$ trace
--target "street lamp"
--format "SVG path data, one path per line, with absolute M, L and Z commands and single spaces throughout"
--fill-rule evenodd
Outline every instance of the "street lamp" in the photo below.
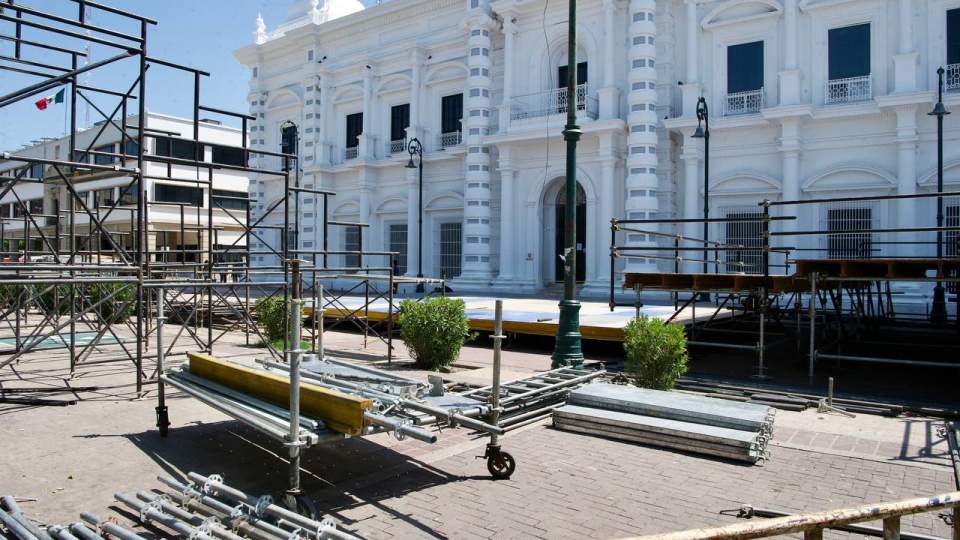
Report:
M 422 279 L 423 275 L 422 270 L 423 220 L 423 147 L 421 142 L 416 138 L 412 138 L 408 143 L 407 148 L 410 158 L 405 168 L 412 169 L 419 168 L 418 220 L 418 270 L 417 277 Z M 422 280 L 417 282 L 416 293 L 424 293 L 424 286 Z M 419 159 L 419 166 L 414 163 L 414 155 L 417 155 Z
M 576 0 L 569 0 L 568 29 L 567 73 L 566 90 L 567 104 L 566 109 L 567 117 L 562 136 L 566 142 L 566 163 L 565 186 L 566 198 L 564 224 L 564 248 L 562 258 L 565 270 L 564 283 L 564 296 L 559 305 L 559 317 L 555 348 L 552 360 L 552 367 L 570 366 L 581 367 L 584 359 L 582 351 L 579 317 L 580 303 L 576 297 L 576 195 L 577 191 L 576 168 L 576 146 L 582 132 L 576 122 L 577 99 L 576 88 Z
M 698 125 L 691 138 L 704 139 L 704 181 L 703 214 L 704 218 L 703 229 L 703 240 L 704 244 L 703 257 L 703 273 L 708 273 L 709 210 L 709 150 L 710 144 L 709 113 L 707 103 L 704 97 L 700 96 L 697 103 L 696 110 Z M 702 293 L 701 298 L 706 301 L 709 301 L 709 293 Z
M 943 126 L 944 116 L 950 114 L 942 102 L 945 69 L 941 66 L 937 71 L 938 77 L 938 100 L 933 110 L 928 115 L 937 117 L 937 193 L 943 193 L 943 182 Z M 930 317 L 931 323 L 942 324 L 946 322 L 947 318 L 945 295 L 945 290 L 941 281 L 937 281 L 934 290 L 934 296 Z M 943 197 L 938 195 L 937 200 L 937 233 L 936 248 L 938 261 L 942 259 L 943 221 Z

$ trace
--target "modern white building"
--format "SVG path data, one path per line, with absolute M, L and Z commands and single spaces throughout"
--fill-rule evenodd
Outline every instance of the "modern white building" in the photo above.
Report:
M 97 217 L 122 248 L 131 249 L 138 229 L 136 217 L 139 196 L 130 175 L 124 172 L 99 169 L 79 172 L 69 178 L 84 204 L 80 206 L 52 166 L 11 161 L 0 163 L 0 180 L 16 177 L 24 179 L 0 199 L 0 249 L 7 259 L 50 253 L 50 247 L 39 233 L 38 228 L 50 242 L 59 236 L 61 250 L 70 251 L 70 230 L 76 237 L 76 249 L 83 253 L 98 251 L 88 238 L 99 236 L 87 212 Z M 212 226 L 215 249 L 236 248 L 236 255 L 229 252 L 224 260 L 239 261 L 247 242 L 243 233 L 247 215 L 248 180 L 246 172 L 218 168 L 208 177 L 208 169 L 147 161 L 144 168 L 145 188 L 148 198 L 148 244 L 154 261 L 185 262 L 206 260 L 205 249 L 209 227 L 208 206 L 213 205 Z M 100 123 L 77 132 L 76 147 L 91 150 L 82 152 L 79 161 L 105 165 L 136 167 L 136 141 L 126 140 L 122 144 L 118 121 L 104 126 Z M 154 113 L 147 113 L 145 153 L 194 160 L 193 120 Z M 204 161 L 232 165 L 242 165 L 242 131 L 213 120 L 201 120 L 198 132 Z M 68 161 L 69 137 L 43 139 L 23 148 L 9 150 L 12 155 Z M 138 116 L 127 117 L 127 126 L 138 126 Z M 55 231 L 53 215 L 60 217 L 59 232 Z M 36 217 L 27 216 L 24 206 Z
M 283 24 L 270 31 L 258 20 L 254 43 L 234 53 L 250 70 L 251 143 L 258 148 L 280 150 L 283 125 L 296 124 L 304 187 L 337 191 L 329 206 L 332 219 L 370 223 L 362 238 L 365 250 L 399 250 L 404 274 L 452 277 L 454 290 L 540 291 L 561 280 L 558 259 L 563 210 L 564 145 L 561 134 L 567 103 L 574 103 L 583 133 L 578 152 L 578 266 L 585 293 L 605 291 L 610 279 L 610 218 L 703 217 L 704 193 L 704 140 L 694 138 L 697 99 L 704 96 L 710 119 L 709 207 L 712 217 L 756 215 L 758 201 L 912 193 L 935 190 L 935 120 L 927 115 L 935 101 L 936 67 L 946 66 L 946 105 L 960 113 L 960 0 L 578 0 L 578 94 L 569 101 L 565 91 L 567 3 L 544 0 L 392 0 L 365 9 L 357 0 L 294 1 Z M 786 226 L 802 230 L 931 226 L 933 199 L 913 201 L 812 205 L 786 209 L 800 218 Z M 921 254 L 898 238 L 879 233 L 835 243 L 815 236 L 784 239 L 804 257 L 850 256 L 852 243 L 875 255 Z M 415 137 L 424 144 L 423 268 L 417 268 L 419 177 L 407 164 L 406 141 Z M 960 115 L 946 117 L 946 189 L 960 188 Z M 312 196 L 300 196 L 299 248 L 317 250 L 323 241 L 315 224 L 320 209 Z M 278 180 L 257 177 L 251 192 L 255 216 L 284 194 Z M 709 232 L 711 240 L 756 242 L 759 227 L 716 225 Z M 358 233 L 352 228 L 333 228 L 329 240 L 330 249 L 358 248 Z M 673 269 L 673 261 L 650 258 L 626 262 L 633 270 Z M 618 240 L 639 246 L 653 246 L 657 237 L 634 233 Z M 950 200 L 947 221 L 958 219 L 960 203 Z M 692 225 L 681 231 L 689 237 L 703 237 Z M 263 255 L 254 264 L 276 263 Z

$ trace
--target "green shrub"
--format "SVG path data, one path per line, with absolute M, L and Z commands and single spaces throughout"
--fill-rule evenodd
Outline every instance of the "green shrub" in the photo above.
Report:
M 401 330 L 401 336 L 419 368 L 435 370 L 448 366 L 458 357 L 460 349 L 467 340 L 474 338 L 469 329 L 469 323 L 465 313 L 465 304 L 463 300 L 440 297 L 434 297 L 421 300 L 403 300 L 400 305 L 399 323 Z
M 110 299 L 105 301 L 90 312 L 94 313 L 99 312 L 103 321 L 109 324 L 118 324 L 133 316 L 136 310 L 136 289 L 132 284 L 116 283 L 98 283 L 90 286 L 89 293 L 89 302 L 91 306 L 110 296 Z M 69 293 L 61 290 L 61 302 L 66 304 Z M 78 295 L 84 294 L 82 290 L 77 290 Z
M 276 296 L 257 299 L 255 306 L 257 320 L 263 328 L 270 343 L 279 340 L 282 346 L 285 337 L 286 321 L 286 316 L 283 297 Z
M 687 371 L 688 367 L 687 345 L 684 326 L 680 324 L 667 324 L 660 320 L 643 316 L 633 320 L 626 326 L 624 346 L 626 354 L 626 371 L 637 386 L 661 390 L 669 390 L 673 388 L 677 379 Z

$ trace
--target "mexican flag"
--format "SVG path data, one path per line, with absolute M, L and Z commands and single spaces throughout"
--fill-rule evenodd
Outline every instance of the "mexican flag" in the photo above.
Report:
M 35 107 L 36 106 L 38 110 L 43 110 L 47 109 L 48 105 L 52 103 L 63 103 L 64 99 L 65 89 L 60 89 L 55 95 L 51 95 L 43 98 L 35 102 Z

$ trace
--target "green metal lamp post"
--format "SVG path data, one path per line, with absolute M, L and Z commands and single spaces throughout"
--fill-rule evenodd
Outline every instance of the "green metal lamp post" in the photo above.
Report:
M 938 77 L 938 100 L 933 110 L 927 114 L 936 117 L 937 121 L 937 192 L 942 193 L 944 189 L 943 182 L 943 128 L 944 116 L 951 114 L 943 105 L 944 69 L 942 65 L 937 71 Z M 943 324 L 947 321 L 946 298 L 943 282 L 937 281 L 934 290 L 934 296 L 929 319 L 935 324 Z M 944 214 L 943 197 L 938 195 L 936 221 L 937 226 L 936 241 L 936 253 L 938 261 L 943 257 L 943 228 Z
M 566 88 L 566 107 L 567 119 L 563 132 L 564 139 L 566 143 L 566 167 L 565 188 L 566 198 L 564 224 L 564 247 L 562 259 L 565 271 L 564 278 L 564 296 L 559 305 L 560 314 L 555 349 L 552 359 L 552 367 L 572 366 L 581 368 L 584 358 L 582 352 L 579 313 L 581 305 L 576 296 L 576 196 L 577 192 L 576 165 L 576 147 L 582 132 L 576 122 L 577 99 L 576 62 L 576 0 L 569 0 L 568 31 L 568 62 Z

